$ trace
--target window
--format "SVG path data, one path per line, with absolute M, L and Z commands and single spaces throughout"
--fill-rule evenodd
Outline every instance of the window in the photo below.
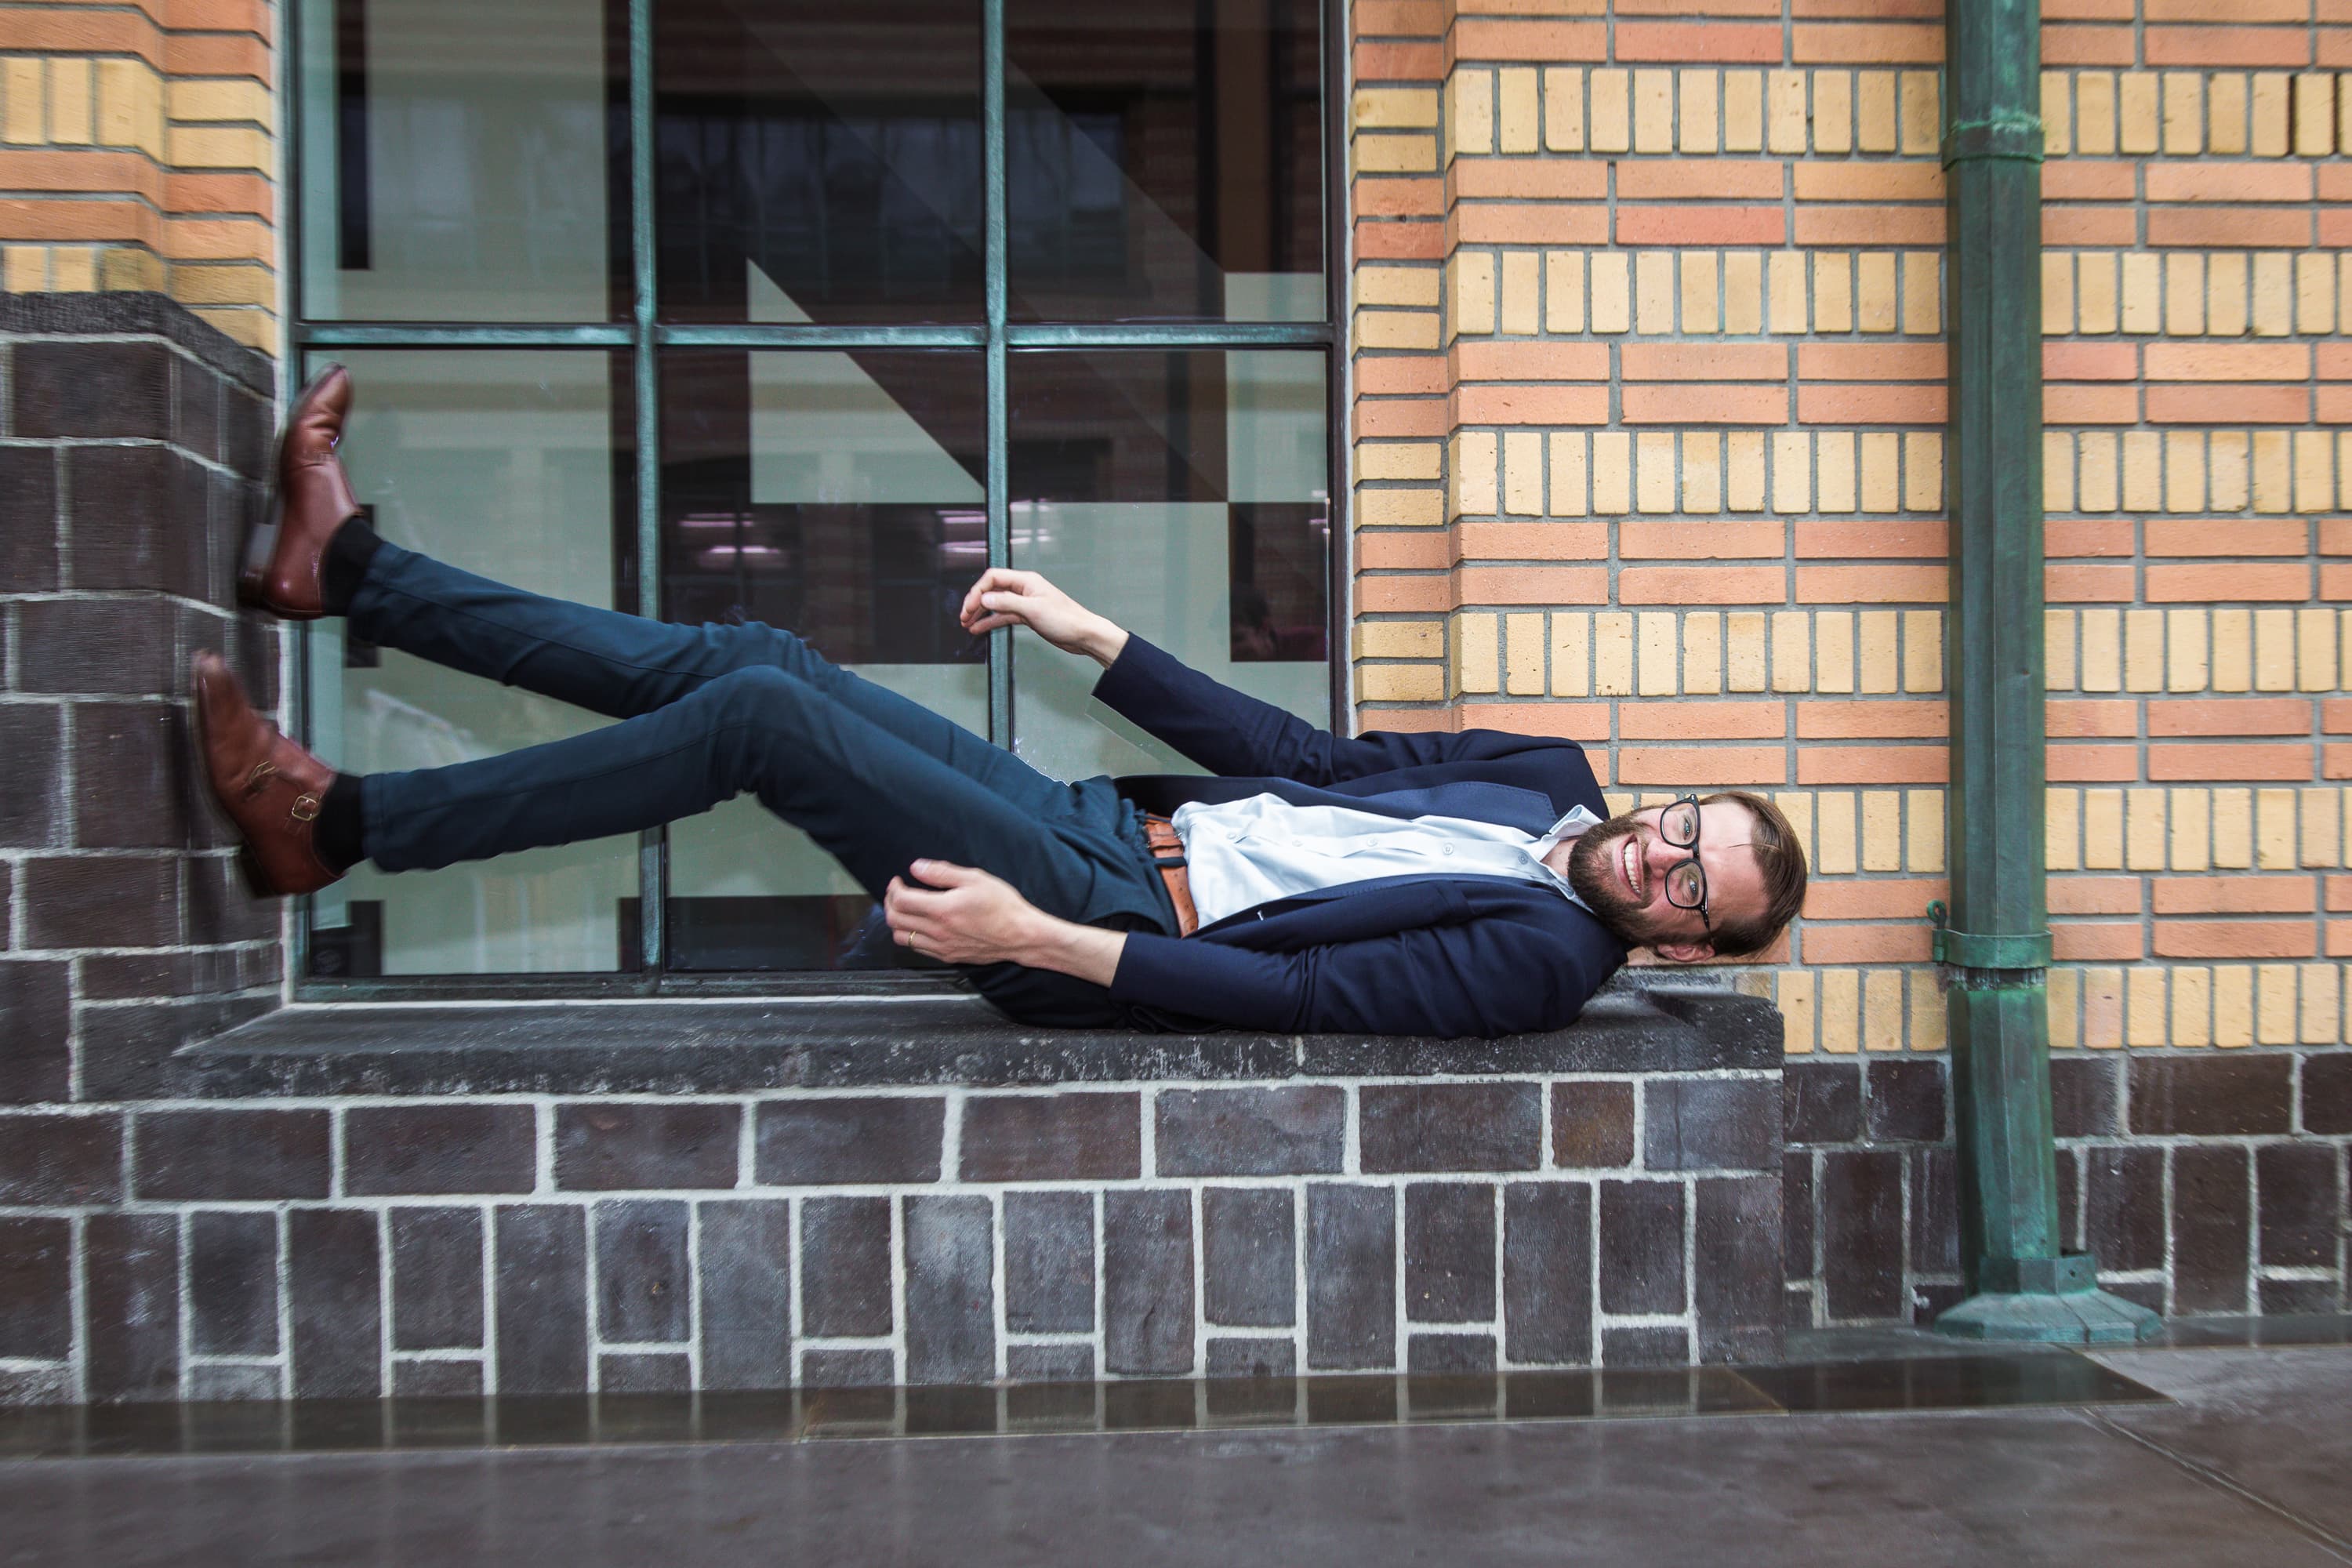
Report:
M 964 637 L 951 609 L 985 563 L 1034 567 L 1200 668 L 1323 724 L 1337 715 L 1333 234 L 1328 29 L 1314 0 L 1154 0 L 1117 7 L 1064 0 L 882 0 L 848 9 L 786 0 L 300 0 L 296 8 L 296 337 L 306 372 L 341 359 L 360 385 L 343 458 L 379 532 L 468 569 L 572 600 L 679 621 L 769 620 L 1065 778 L 1188 766 L 1087 699 L 1093 671 L 1026 639 Z M 394 878 L 362 869 L 309 903 L 299 972 L 341 995 L 424 975 L 635 991 L 759 971 L 762 986 L 846 984 L 841 972 L 908 968 L 863 892 L 807 841 L 746 798 L 655 833 Z M 362 772 L 435 765 L 572 734 L 604 720 L 355 640 L 332 620 L 308 627 L 298 664 L 309 736 L 329 759 Z M 859 984 L 930 984 L 877 973 Z

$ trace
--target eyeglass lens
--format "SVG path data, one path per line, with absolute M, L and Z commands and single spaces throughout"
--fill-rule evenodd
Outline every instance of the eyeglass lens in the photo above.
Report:
M 1704 910 L 1706 887 L 1704 871 L 1695 855 L 1700 829 L 1699 805 L 1696 800 L 1685 796 L 1673 803 L 1660 816 L 1660 833 L 1669 846 L 1694 850 L 1694 857 L 1671 869 L 1666 879 L 1667 900 L 1677 908 Z

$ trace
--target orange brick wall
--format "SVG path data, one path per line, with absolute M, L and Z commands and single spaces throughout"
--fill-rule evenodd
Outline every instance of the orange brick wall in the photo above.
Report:
M 1356 0 L 1351 42 L 1356 690 L 1363 727 L 1527 729 L 1590 742 L 1619 801 L 1735 784 L 1772 791 L 1810 841 L 1818 880 L 1786 951 L 1740 982 L 1780 1002 L 1792 1053 L 1937 1051 L 1944 1043 L 1923 910 L 1944 891 L 1944 186 L 1938 161 L 1941 15 L 1931 0 Z M 2352 954 L 2351 701 L 2339 695 L 2352 657 L 2352 351 L 2335 334 L 2352 316 L 2350 169 L 2352 5 L 2330 1 L 2132 0 L 2048 0 L 2045 8 L 2047 426 L 2053 1040 L 2061 1047 L 2332 1043 L 2346 1038 L 2344 955 Z
M 137 0 L 126 5 L 42 0 L 0 5 L 0 286 L 11 291 L 159 290 L 169 294 L 243 342 L 270 348 L 276 342 L 274 142 L 279 110 L 272 95 L 275 12 L 267 0 Z
M 2327 738 L 2352 729 L 2341 691 L 2352 645 L 2352 536 L 2338 511 L 2352 502 L 2352 447 L 2339 450 L 2351 365 L 2339 335 L 2352 282 L 2338 249 L 2352 231 L 2343 148 L 2352 147 L 2352 96 L 2330 67 L 2352 64 L 2352 10 L 2261 0 L 2200 5 L 2152 0 L 2137 36 L 2128 13 L 2050 28 L 2044 282 L 2051 719 L 2049 866 L 2059 956 L 2078 965 L 2055 976 L 2053 1032 L 2062 1046 L 2319 1044 L 2345 1038 L 2344 957 L 2352 927 L 2326 911 L 2346 907 L 2347 747 Z

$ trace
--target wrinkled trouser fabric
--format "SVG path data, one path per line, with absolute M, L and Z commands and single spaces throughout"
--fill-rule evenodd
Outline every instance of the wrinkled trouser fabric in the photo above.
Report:
M 351 633 L 368 641 L 610 716 L 621 722 L 571 738 L 447 767 L 367 775 L 361 790 L 365 855 L 383 871 L 432 868 L 522 849 L 638 831 L 697 814 L 745 792 L 808 834 L 876 898 L 918 858 L 979 867 L 1008 880 L 1045 912 L 1084 923 L 1171 932 L 1173 915 L 1143 840 L 1139 815 L 1105 777 L 1064 784 L 922 706 L 830 664 L 793 634 L 762 625 L 682 626 L 554 600 L 489 581 L 387 543 L 377 552 L 348 609 Z M 1022 1021 L 1071 1026 L 1129 1022 L 1104 989 L 1059 974 L 1002 964 L 969 971 L 982 994 Z

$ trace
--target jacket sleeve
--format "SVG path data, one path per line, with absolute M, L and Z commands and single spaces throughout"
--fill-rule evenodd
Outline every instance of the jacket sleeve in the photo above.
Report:
M 1370 733 L 1355 738 L 1338 737 L 1275 705 L 1235 690 L 1190 668 L 1147 640 L 1130 634 L 1128 644 L 1094 688 L 1094 696 L 1193 762 L 1222 776 L 1279 776 L 1318 786 L 1370 773 L 1481 755 L 1502 739 L 1490 731 L 1453 733 Z
M 1459 925 L 1414 928 L 1380 937 L 1283 952 L 1258 952 L 1220 942 L 1129 932 L 1110 988 L 1114 998 L 1176 1015 L 1277 1034 L 1344 1033 L 1486 1037 L 1566 1026 L 1616 965 L 1563 945 L 1524 925 L 1500 921 L 1479 921 Z

